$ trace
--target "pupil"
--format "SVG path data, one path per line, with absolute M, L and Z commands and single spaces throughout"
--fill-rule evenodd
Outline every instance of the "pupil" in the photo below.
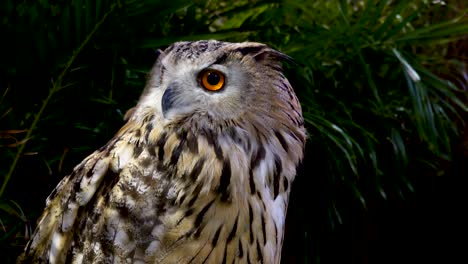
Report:
M 220 78 L 219 74 L 218 74 L 214 72 L 209 72 L 207 78 L 207 82 L 211 85 L 216 85 L 220 82 Z

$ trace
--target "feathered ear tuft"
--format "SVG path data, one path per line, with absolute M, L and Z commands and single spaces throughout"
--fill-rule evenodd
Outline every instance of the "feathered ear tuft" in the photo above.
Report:
M 242 47 L 237 48 L 235 51 L 239 52 L 244 56 L 248 55 L 255 59 L 258 62 L 266 60 L 271 59 L 278 61 L 292 63 L 296 64 L 295 63 L 293 59 L 287 55 L 283 53 L 271 48 L 266 45 L 258 43 L 248 43 L 251 45 L 247 45 Z
M 293 58 L 283 53 L 273 49 L 268 49 L 267 48 L 266 53 L 268 53 L 268 56 L 273 57 L 273 58 L 282 62 L 284 62 L 296 64 L 296 63 L 293 59 Z
M 258 62 L 262 62 L 282 72 L 282 68 L 281 63 L 285 63 L 284 62 L 288 63 L 297 64 L 292 58 L 287 55 L 276 50 L 269 48 L 267 48 L 254 55 L 253 58 Z

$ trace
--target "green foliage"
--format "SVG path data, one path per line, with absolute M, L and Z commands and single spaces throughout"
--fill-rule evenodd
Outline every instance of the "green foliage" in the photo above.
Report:
M 403 198 L 415 191 L 412 175 L 421 169 L 430 174 L 442 175 L 447 173 L 445 164 L 453 159 L 453 146 L 459 142 L 467 110 L 466 57 L 460 57 L 460 51 L 453 47 L 468 34 L 466 11 L 461 9 L 461 4 L 433 4 L 428 1 L 299 1 L 216 1 L 84 0 L 64 1 L 30 0 L 26 1 L 6 0 L 1 3 L 2 31 L 4 38 L 0 52 L 0 80 L 4 91 L 0 103 L 0 183 L 1 259 L 12 261 L 21 249 L 44 205 L 43 201 L 58 181 L 88 154 L 105 143 L 123 123 L 123 115 L 136 101 L 145 83 L 145 76 L 155 59 L 154 51 L 180 40 L 215 39 L 231 41 L 257 41 L 267 43 L 294 58 L 296 63 L 285 65 L 287 75 L 300 97 L 309 135 L 306 160 L 292 192 L 290 212 L 305 219 L 311 201 L 321 201 L 315 212 L 331 228 L 352 218 L 347 205 L 358 203 L 364 211 L 370 200 Z M 312 244 L 315 222 L 300 221 L 301 242 L 307 248 Z M 305 249 L 303 255 L 296 258 L 299 263 L 320 263 L 321 251 Z

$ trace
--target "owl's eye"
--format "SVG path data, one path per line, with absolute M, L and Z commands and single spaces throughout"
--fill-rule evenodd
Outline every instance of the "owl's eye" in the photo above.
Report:
M 209 69 L 201 72 L 200 77 L 201 85 L 206 89 L 210 91 L 217 91 L 224 87 L 225 81 L 225 77 L 223 73 L 219 71 L 211 69 Z

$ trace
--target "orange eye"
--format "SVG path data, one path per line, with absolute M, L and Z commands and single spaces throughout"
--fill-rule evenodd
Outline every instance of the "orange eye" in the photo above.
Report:
M 217 91 L 224 87 L 225 82 L 225 78 L 224 74 L 219 71 L 210 69 L 202 72 L 201 73 L 201 85 L 206 89 L 210 91 Z

